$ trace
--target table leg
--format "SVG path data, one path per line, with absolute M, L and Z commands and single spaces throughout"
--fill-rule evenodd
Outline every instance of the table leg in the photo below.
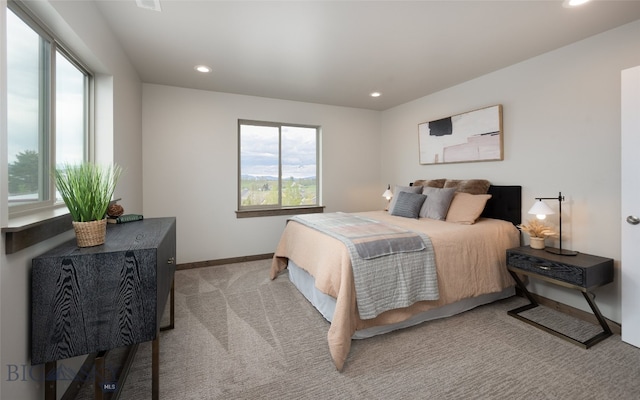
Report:
M 152 400 L 159 400 L 159 337 L 158 337 L 152 341 Z
M 45 400 L 56 400 L 57 394 L 57 371 L 56 373 L 57 365 L 56 361 L 46 362 L 44 367 L 45 381 Z
M 596 335 L 590 339 L 584 342 L 585 346 L 589 347 L 595 344 L 612 335 L 612 332 L 605 319 L 601 313 L 595 302 L 591 297 L 591 294 L 588 292 L 582 292 L 585 299 L 588 303 L 595 316 L 603 330 L 604 331 Z
M 515 272 L 514 272 L 510 270 L 508 271 L 516 283 L 517 287 L 520 289 L 530 302 L 533 305 L 537 306 L 538 304 L 537 302 L 527 289 L 526 286 Z
M 528 290 L 522 281 L 515 272 L 509 270 L 517 285 L 531 303 L 508 311 L 508 315 L 534 326 L 547 332 L 577 345 L 583 348 L 587 349 L 613 334 L 596 305 L 587 292 L 581 291 L 591 308 L 603 329 L 603 331 L 584 341 L 580 341 L 560 332 L 520 315 L 523 312 L 540 306 Z
M 101 400 L 103 399 L 105 376 L 105 360 L 106 352 L 99 352 L 94 361 L 95 374 L 94 383 L 94 400 Z
M 175 306 L 174 295 L 174 291 L 175 277 L 172 281 L 170 291 L 169 308 L 170 306 L 170 320 L 169 325 L 164 326 L 160 327 L 160 331 L 174 329 L 174 316 Z

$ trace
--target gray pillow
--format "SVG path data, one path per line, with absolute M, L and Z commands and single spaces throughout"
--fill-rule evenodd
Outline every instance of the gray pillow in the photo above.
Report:
M 416 193 L 418 194 L 422 193 L 423 186 L 399 186 L 395 185 L 394 188 L 393 192 L 393 196 L 388 208 L 389 214 L 393 210 L 397 201 L 399 193 L 402 192 Z
M 393 209 L 391 209 L 391 215 L 418 219 L 420 210 L 427 196 L 422 194 L 406 192 L 403 191 L 398 193 L 396 202 Z
M 448 210 L 456 191 L 456 188 L 442 188 L 424 187 L 422 193 L 428 197 L 423 204 L 419 213 L 419 216 L 438 220 L 445 220 Z

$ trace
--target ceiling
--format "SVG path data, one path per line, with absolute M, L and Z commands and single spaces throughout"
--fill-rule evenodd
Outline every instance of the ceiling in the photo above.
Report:
M 268 1 L 160 0 L 161 12 L 138 7 L 135 0 L 94 0 L 123 47 L 143 82 L 230 93 L 377 110 L 385 110 L 630 22 L 640 19 L 640 1 L 593 1 L 578 8 L 565 8 L 562 0 L 460 1 Z M 213 69 L 208 75 L 194 71 L 195 64 L 205 64 Z M 369 96 L 374 90 L 383 93 L 378 99 Z

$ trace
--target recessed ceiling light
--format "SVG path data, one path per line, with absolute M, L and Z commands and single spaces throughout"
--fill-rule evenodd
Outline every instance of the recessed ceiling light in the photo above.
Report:
M 196 71 L 203 73 L 207 73 L 211 72 L 212 69 L 209 67 L 205 65 L 198 65 L 194 67 Z
M 379 92 L 373 92 L 369 94 L 371 95 L 369 96 L 376 98 L 381 96 L 381 93 Z
M 161 9 L 160 0 L 136 0 L 136 3 L 138 7 L 151 10 L 158 11 L 158 12 L 162 11 Z
M 582 5 L 586 3 L 591 0 L 565 0 L 563 3 L 563 7 L 568 8 L 576 7 Z

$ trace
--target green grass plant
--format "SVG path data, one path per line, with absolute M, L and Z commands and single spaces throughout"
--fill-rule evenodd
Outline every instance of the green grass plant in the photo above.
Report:
M 68 208 L 73 220 L 77 222 L 86 222 L 104 219 L 122 170 L 119 166 L 115 165 L 104 166 L 87 162 L 79 164 L 66 164 L 62 167 L 55 170 L 54 175 L 56 187 Z

